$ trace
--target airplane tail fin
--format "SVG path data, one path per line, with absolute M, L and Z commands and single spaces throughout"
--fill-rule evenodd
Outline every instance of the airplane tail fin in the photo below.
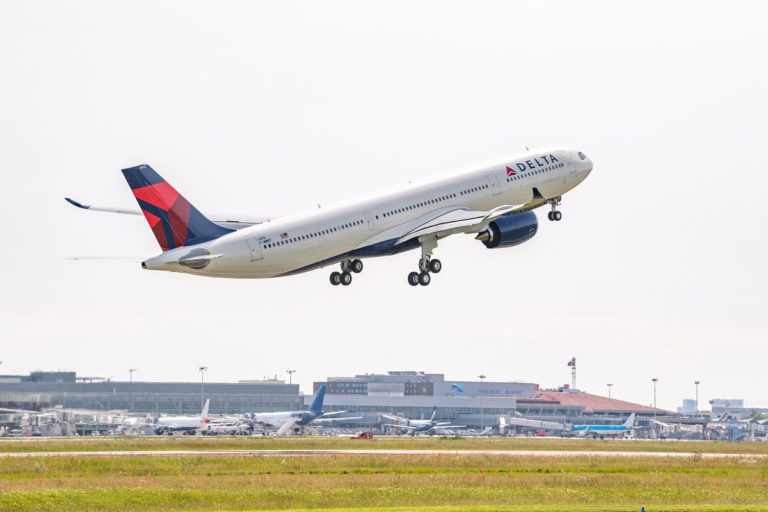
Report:
M 635 417 L 635 413 L 632 413 L 628 418 L 624 424 L 624 426 L 628 428 L 632 428 L 634 425 Z
M 324 395 L 326 389 L 326 385 L 321 385 L 318 390 L 316 395 L 310 407 L 309 411 L 316 413 L 321 413 L 323 408 Z
M 202 410 L 201 417 L 203 420 L 207 420 L 209 411 L 210 399 L 206 399 L 206 401 Z
M 434 421 L 436 417 L 437 408 L 436 404 L 434 407 L 433 405 L 433 409 L 430 420 L 433 421 Z
M 208 219 L 147 164 L 121 170 L 154 234 L 163 251 L 179 247 L 217 238 L 231 231 L 212 222 Z

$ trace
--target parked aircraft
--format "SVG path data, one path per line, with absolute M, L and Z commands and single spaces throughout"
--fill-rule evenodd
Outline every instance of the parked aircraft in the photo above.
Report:
M 587 437 L 591 435 L 595 437 L 615 436 L 627 432 L 631 432 L 634 427 L 635 413 L 632 413 L 622 425 L 592 425 L 588 424 L 578 425 L 573 425 L 571 428 L 571 432 L 577 432 L 579 436 Z
M 206 426 L 210 421 L 208 415 L 210 399 L 207 399 L 199 417 L 168 417 L 158 418 L 154 426 L 154 430 L 156 435 L 170 434 L 174 432 L 194 432 Z
M 330 417 L 346 413 L 347 411 L 343 411 L 323 412 L 323 404 L 326 385 L 321 385 L 309 409 L 302 411 L 272 412 L 266 413 L 252 413 L 244 415 L 246 418 L 255 422 L 274 427 L 277 427 L 277 434 L 282 435 L 288 433 L 293 427 L 304 427 L 312 423 L 319 423 L 333 421 L 350 420 L 361 419 L 361 416 L 353 417 Z
M 423 419 L 419 420 L 410 419 L 394 415 L 381 414 L 381 416 L 397 423 L 393 424 L 383 424 L 383 426 L 409 430 L 414 433 L 417 432 L 429 432 L 433 430 L 438 430 L 454 428 L 464 428 L 466 425 L 454 425 L 449 422 L 437 422 L 436 419 L 437 406 L 434 406 L 430 419 L 426 420 Z
M 563 215 L 558 209 L 561 196 L 581 183 L 592 170 L 592 161 L 581 151 L 555 147 L 531 151 L 484 166 L 406 185 L 395 190 L 279 218 L 266 220 L 209 220 L 148 165 L 139 165 L 122 171 L 141 209 L 137 211 L 122 208 L 89 206 L 67 198 L 72 205 L 89 210 L 144 215 L 163 252 L 142 262 L 144 269 L 189 273 L 202 276 L 234 278 L 268 278 L 296 274 L 333 264 L 340 264 L 340 269 L 329 274 L 332 285 L 350 285 L 353 273 L 362 272 L 364 258 L 390 255 L 417 248 L 422 249 L 417 270 L 408 274 L 408 283 L 413 286 L 430 284 L 432 275 L 442 271 L 442 262 L 432 257 L 439 240 L 456 233 L 472 234 L 489 249 L 511 247 L 530 240 L 539 228 L 533 209 L 549 204 L 548 220 L 559 221 Z

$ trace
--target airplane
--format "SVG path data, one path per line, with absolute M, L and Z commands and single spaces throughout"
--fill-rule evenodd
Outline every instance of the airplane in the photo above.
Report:
M 603 438 L 607 435 L 611 436 L 615 436 L 620 433 L 631 432 L 634 428 L 635 413 L 632 413 L 622 425 L 591 425 L 587 424 L 579 425 L 572 425 L 570 431 L 573 432 L 577 432 L 581 436 L 586 437 L 590 435 L 597 437 Z
M 429 420 L 417 420 L 405 418 L 393 415 L 381 414 L 381 416 L 399 423 L 393 424 L 383 424 L 383 426 L 409 430 L 413 433 L 420 432 L 429 432 L 433 430 L 439 430 L 453 428 L 464 428 L 466 425 L 453 425 L 448 422 L 438 422 L 435 420 L 437 409 L 436 404 L 433 408 L 432 414 Z
M 326 387 L 326 385 L 321 385 L 309 409 L 302 411 L 270 412 L 271 413 L 250 413 L 245 415 L 245 418 L 264 425 L 268 425 L 274 427 L 278 427 L 277 432 L 278 435 L 283 435 L 289 432 L 293 427 L 304 427 L 312 423 L 334 421 L 362 419 L 362 416 L 337 418 L 329 417 L 349 412 L 343 411 L 323 412 L 323 404 Z
M 223 278 L 268 278 L 293 275 L 338 263 L 341 269 L 330 274 L 330 284 L 348 286 L 352 281 L 352 274 L 363 271 L 362 259 L 390 255 L 421 248 L 418 270 L 408 273 L 408 284 L 427 286 L 442 267 L 440 260 L 432 257 L 439 240 L 457 233 L 472 234 L 489 249 L 512 247 L 530 240 L 538 231 L 538 221 L 533 209 L 549 204 L 548 220 L 560 221 L 563 213 L 558 209 L 562 196 L 582 182 L 592 170 L 594 163 L 582 152 L 560 146 L 530 151 L 479 167 L 405 185 L 394 190 L 301 213 L 270 219 L 232 220 L 229 216 L 219 220 L 208 219 L 147 164 L 121 170 L 140 207 L 140 211 L 121 208 L 90 206 L 65 197 L 73 206 L 88 210 L 145 216 L 163 252 L 142 262 L 141 268 Z
M 154 426 L 154 430 L 156 435 L 172 434 L 174 432 L 178 432 L 193 433 L 211 423 L 208 415 L 210 399 L 207 399 L 199 417 L 169 417 L 157 418 Z

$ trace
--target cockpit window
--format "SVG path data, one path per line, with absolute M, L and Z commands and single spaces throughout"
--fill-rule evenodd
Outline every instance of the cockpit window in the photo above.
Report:
M 586 159 L 586 155 L 584 153 L 580 152 L 578 152 L 578 155 L 581 160 L 585 160 Z

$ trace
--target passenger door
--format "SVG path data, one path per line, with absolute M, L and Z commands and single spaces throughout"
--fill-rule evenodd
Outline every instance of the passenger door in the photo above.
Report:
M 246 238 L 246 242 L 250 249 L 250 262 L 258 261 L 263 259 L 263 254 L 261 246 L 261 242 L 258 237 Z
M 374 220 L 372 215 L 371 213 L 366 211 L 367 212 L 364 212 L 365 219 L 366 219 L 369 231 L 373 231 L 375 228 Z
M 502 190 L 499 181 L 498 176 L 494 173 L 485 173 L 485 177 L 490 186 L 492 191 L 492 195 L 497 195 L 501 194 Z

